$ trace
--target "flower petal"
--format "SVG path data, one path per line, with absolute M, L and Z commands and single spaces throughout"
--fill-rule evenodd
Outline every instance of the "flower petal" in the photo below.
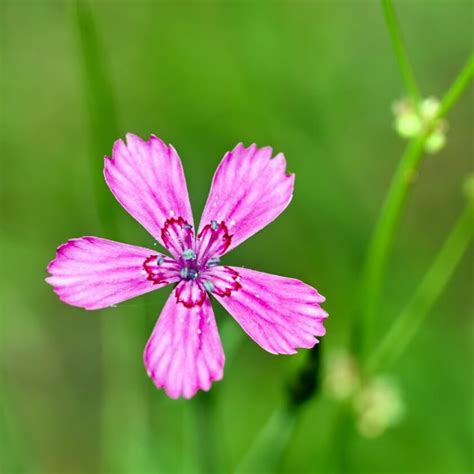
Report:
M 121 140 L 116 141 L 113 148 L 112 158 L 105 157 L 104 175 L 107 183 L 112 192 L 121 204 L 137 221 L 141 223 L 160 244 L 165 245 L 162 236 L 162 231 L 167 220 L 171 218 L 182 218 L 188 225 L 193 225 L 193 218 L 184 174 L 181 161 L 175 149 L 170 145 L 165 144 L 153 134 L 147 142 L 132 134 L 127 134 L 127 145 Z
M 257 148 L 255 144 L 247 148 L 240 144 L 231 151 L 227 153 L 216 170 L 205 208 L 200 223 L 199 232 L 212 223 L 217 224 L 224 222 L 232 238 L 230 245 L 226 250 L 232 249 L 274 220 L 288 205 L 292 197 L 294 181 L 294 176 L 286 173 L 286 162 L 283 154 L 279 153 L 272 159 L 272 151 L 271 147 Z
M 290 354 L 295 353 L 297 348 L 312 348 L 318 341 L 314 336 L 322 336 L 326 333 L 322 322 L 328 315 L 319 305 L 325 300 L 315 289 L 298 280 L 236 267 L 217 267 L 206 272 L 206 278 L 213 278 L 209 275 L 215 272 L 217 277 L 213 280 L 214 286 L 212 292 L 216 298 L 241 326 L 248 335 L 264 349 L 274 354 Z M 222 268 L 227 268 L 233 272 L 228 272 L 229 278 L 225 278 Z
M 148 373 L 158 388 L 164 388 L 168 396 L 172 398 L 192 398 L 198 390 L 209 390 L 213 381 L 219 380 L 223 377 L 224 355 L 213 312 L 209 299 L 206 295 L 201 305 L 188 307 L 178 301 L 177 290 L 188 282 L 181 282 L 171 294 L 164 307 L 144 351 L 144 362 Z
M 197 237 L 197 258 L 200 265 L 205 266 L 210 258 L 215 258 L 225 254 L 231 243 L 232 238 L 224 222 L 217 224 L 215 220 L 214 223 L 205 225 L 199 233 Z
M 179 260 L 185 250 L 191 251 L 194 255 L 195 242 L 194 233 L 192 226 L 186 222 L 183 218 L 179 217 L 180 218 L 170 218 L 165 221 L 161 234 L 164 245 L 175 258 Z
M 231 296 L 232 293 L 241 289 L 240 276 L 239 272 L 234 268 L 227 266 L 222 266 L 220 265 L 215 267 L 207 268 L 201 273 L 201 280 L 203 285 L 208 288 L 216 296 Z
M 48 265 L 47 271 L 52 275 L 45 280 L 53 286 L 60 299 L 69 304 L 89 309 L 97 309 L 116 304 L 179 280 L 179 270 L 176 262 L 172 259 L 149 249 L 116 242 L 96 237 L 84 237 L 70 240 L 57 249 L 56 258 Z

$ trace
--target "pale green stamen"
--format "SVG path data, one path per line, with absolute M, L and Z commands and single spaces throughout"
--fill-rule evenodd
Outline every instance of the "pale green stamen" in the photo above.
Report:
M 186 249 L 182 254 L 182 258 L 185 260 L 192 260 L 196 258 L 196 256 L 195 252 L 191 249 Z
M 213 257 L 208 260 L 207 265 L 208 268 L 214 267 L 220 265 L 220 259 L 217 257 Z

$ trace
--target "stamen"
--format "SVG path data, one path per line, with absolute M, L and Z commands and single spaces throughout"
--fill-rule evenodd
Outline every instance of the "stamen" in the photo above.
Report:
M 159 266 L 163 264 L 164 260 L 164 255 L 159 255 L 157 258 L 157 265 Z
M 213 257 L 208 260 L 207 265 L 208 268 L 214 267 L 220 265 L 220 259 L 217 257 Z
M 199 272 L 197 269 L 188 267 L 182 267 L 180 271 L 180 277 L 185 280 L 194 280 L 198 278 L 199 276 Z
M 214 290 L 214 285 L 212 281 L 206 280 L 203 283 L 203 284 L 205 288 L 208 292 L 212 292 L 213 288 Z
M 186 249 L 182 254 L 182 258 L 185 260 L 192 260 L 196 258 L 196 256 L 195 252 L 191 249 Z
M 211 220 L 211 227 L 213 230 L 217 230 L 219 226 L 218 222 L 215 220 Z
M 188 280 L 193 280 L 197 278 L 199 274 L 199 272 L 195 269 L 193 268 L 189 268 L 188 274 L 187 277 Z
M 188 230 L 193 228 L 193 226 L 187 223 L 185 224 L 184 224 L 183 228 L 185 229 L 189 229 Z

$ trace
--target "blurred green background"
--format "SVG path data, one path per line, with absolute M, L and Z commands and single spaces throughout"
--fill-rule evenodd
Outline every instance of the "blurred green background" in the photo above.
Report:
M 286 154 L 290 171 L 297 173 L 294 201 L 279 219 L 226 257 L 224 262 L 303 279 L 327 297 L 325 308 L 330 314 L 323 348 L 326 354 L 346 344 L 364 253 L 386 190 L 405 145 L 393 130 L 391 104 L 405 95 L 378 1 L 97 1 L 90 4 L 100 50 L 85 19 L 70 1 L 3 0 L 1 33 L 2 247 L 1 322 L 2 360 L 0 465 L 5 473 L 195 472 L 203 455 L 215 459 L 220 472 L 233 472 L 282 398 L 285 382 L 305 356 L 277 357 L 266 353 L 245 337 L 239 338 L 239 327 L 214 303 L 225 349 L 229 349 L 225 378 L 211 390 L 213 438 L 202 439 L 202 406 L 197 401 L 172 401 L 154 387 L 143 369 L 142 350 L 170 289 L 165 289 L 98 313 L 62 305 L 45 281 L 45 267 L 59 244 L 72 237 L 94 235 L 112 238 L 101 222 L 95 196 L 97 185 L 102 196 L 108 192 L 102 180 L 102 156 L 110 153 L 113 141 L 129 131 L 145 137 L 152 132 L 176 147 L 183 161 L 196 220 L 203 207 L 213 173 L 222 156 L 238 142 L 270 145 Z M 364 439 L 348 428 L 345 445 L 346 473 L 459 473 L 472 471 L 473 257 L 471 249 L 414 341 L 392 372 L 404 397 L 405 415 L 401 422 L 377 439 Z M 464 205 L 461 184 L 472 168 L 473 134 L 472 87 L 449 114 L 448 147 L 424 161 L 402 222 L 384 290 L 382 311 L 378 315 L 378 339 L 414 290 Z M 424 95 L 443 95 L 472 50 L 473 2 L 408 0 L 395 3 L 411 60 Z M 278 470 L 287 473 L 320 472 L 324 457 L 341 455 L 337 446 L 327 446 L 334 420 L 332 401 L 323 396 L 305 406 Z M 153 240 L 113 199 L 106 200 L 107 214 L 116 220 L 120 241 L 151 247 Z M 111 87 L 99 83 L 104 70 Z

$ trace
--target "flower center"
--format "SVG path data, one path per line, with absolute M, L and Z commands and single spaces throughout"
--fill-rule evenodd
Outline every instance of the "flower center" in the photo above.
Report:
M 181 279 L 186 280 L 188 281 L 197 279 L 199 276 L 199 270 L 193 267 L 185 266 L 186 267 L 182 267 L 180 271 L 180 275 Z
M 189 248 L 184 250 L 181 256 L 181 261 L 182 265 L 180 271 L 180 276 L 182 280 L 190 281 L 199 278 L 200 267 L 196 260 L 196 254 L 193 249 Z

